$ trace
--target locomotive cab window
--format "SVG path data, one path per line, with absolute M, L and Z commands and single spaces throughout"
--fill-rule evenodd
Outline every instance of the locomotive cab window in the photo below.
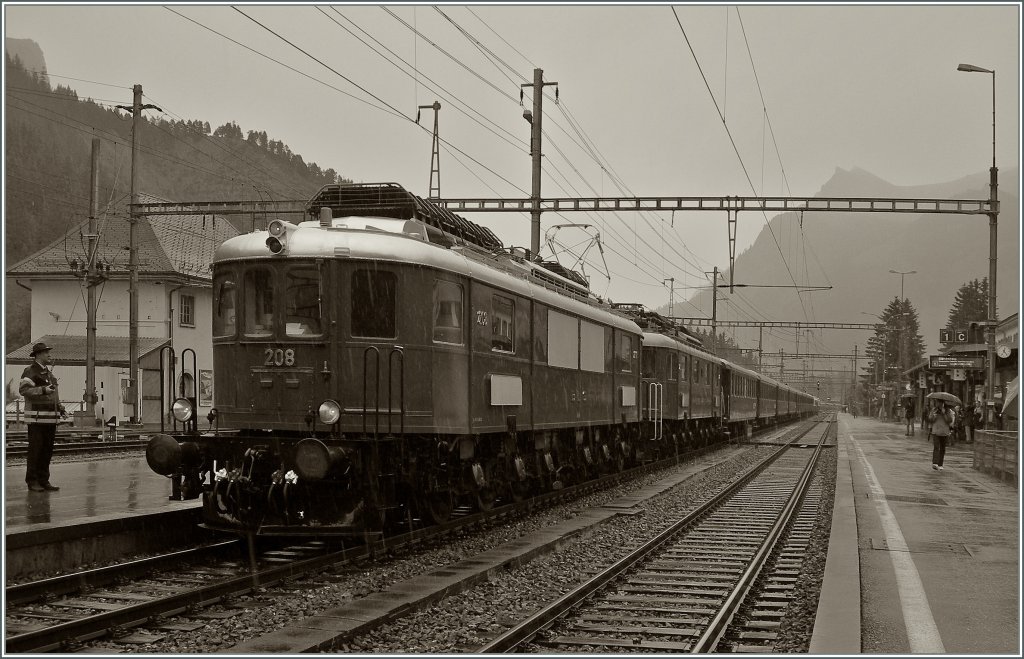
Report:
M 433 342 L 456 344 L 463 344 L 463 287 L 456 283 L 443 280 L 435 280 L 433 295 Z
M 236 331 L 236 279 L 233 273 L 217 274 L 214 283 L 213 318 L 213 335 L 218 337 L 233 336 Z
M 385 271 L 358 270 L 353 273 L 351 285 L 351 332 L 354 337 L 396 338 L 396 297 L 397 281 L 394 273 Z
M 493 351 L 513 353 L 514 349 L 514 304 L 513 300 L 497 295 L 493 295 L 491 307 L 491 347 Z
M 285 283 L 285 323 L 286 335 L 290 337 L 312 336 L 321 334 L 321 306 L 320 279 L 317 269 L 310 267 L 295 267 L 287 273 Z
M 273 278 L 270 271 L 262 268 L 250 270 L 246 273 L 244 281 L 245 299 L 245 335 L 249 337 L 268 337 L 273 335 L 274 329 L 274 299 Z
M 669 367 L 668 380 L 673 381 L 677 380 L 679 372 L 679 356 L 674 351 L 669 353 Z

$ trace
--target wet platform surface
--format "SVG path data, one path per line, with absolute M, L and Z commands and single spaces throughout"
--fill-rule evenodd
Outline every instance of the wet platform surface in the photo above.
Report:
M 973 445 L 959 443 L 946 451 L 943 471 L 932 470 L 932 445 L 919 427 L 914 436 L 906 436 L 902 425 L 840 413 L 836 497 L 829 554 L 811 654 L 894 653 L 1019 653 L 1020 494 L 1011 484 L 972 468 Z M 859 592 L 859 599 L 848 595 Z
M 31 492 L 26 488 L 24 464 L 5 467 L 4 496 L 6 533 L 56 525 L 64 525 L 199 506 L 198 501 L 178 502 L 168 500 L 171 490 L 171 480 L 151 471 L 143 455 L 136 457 L 99 459 L 50 464 L 51 482 L 61 488 L 58 492 Z

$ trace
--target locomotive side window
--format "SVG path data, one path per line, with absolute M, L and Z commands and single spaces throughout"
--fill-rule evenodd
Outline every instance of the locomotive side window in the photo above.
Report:
M 262 269 L 254 269 L 247 272 L 244 279 L 245 321 L 244 333 L 250 337 L 264 337 L 273 335 L 274 323 L 274 294 L 272 273 L 268 270 Z
M 602 373 L 605 369 L 604 340 L 604 329 L 597 324 L 580 320 L 580 370 L 597 373 Z
M 229 336 L 234 336 L 236 329 L 236 293 L 237 287 L 234 273 L 229 273 L 217 274 L 214 283 L 213 321 L 213 335 L 218 337 Z
M 285 326 L 287 336 L 292 337 L 317 335 L 321 334 L 321 313 L 319 276 L 317 270 L 311 267 L 298 267 L 292 269 L 287 273 L 285 283 Z
M 556 367 L 574 369 L 578 368 L 580 347 L 579 340 L 579 322 L 577 318 L 548 309 L 547 316 L 547 338 L 549 351 L 548 365 Z
M 457 344 L 463 344 L 463 288 L 460 284 L 443 280 L 435 280 L 433 295 L 433 341 L 442 343 Z
M 668 380 L 673 381 L 677 380 L 679 369 L 679 356 L 673 351 L 669 353 L 669 367 Z
M 351 286 L 351 301 L 352 307 L 351 332 L 354 337 L 396 338 L 396 276 L 393 272 L 364 270 L 356 270 L 353 274 Z
M 616 352 L 616 371 L 622 373 L 629 373 L 633 372 L 633 337 L 621 332 L 618 336 L 618 344 Z
M 492 311 L 491 318 L 491 345 L 493 351 L 514 353 L 514 302 L 510 299 L 497 295 L 493 295 L 491 307 Z
M 685 383 L 688 379 L 689 365 L 689 355 L 683 354 L 680 358 L 679 362 L 680 380 Z

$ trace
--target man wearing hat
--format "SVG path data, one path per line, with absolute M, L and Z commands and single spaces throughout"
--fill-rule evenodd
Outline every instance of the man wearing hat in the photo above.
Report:
M 37 492 L 60 490 L 49 482 L 49 466 L 52 455 L 58 419 L 66 416 L 65 408 L 60 404 L 56 379 L 47 366 L 53 361 L 50 354 L 51 348 L 41 341 L 33 345 L 30 355 L 34 358 L 34 362 L 24 370 L 20 383 L 19 391 L 26 401 L 25 417 L 28 424 L 28 446 L 26 480 L 29 490 Z

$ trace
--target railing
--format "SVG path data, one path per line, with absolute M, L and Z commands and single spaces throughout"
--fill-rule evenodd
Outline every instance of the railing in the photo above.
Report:
M 14 425 L 25 425 L 24 416 L 24 400 L 20 398 L 5 404 L 5 425 L 9 426 Z M 79 400 L 75 401 L 60 401 L 65 408 L 69 418 L 73 416 L 73 412 L 85 411 L 85 405 L 83 401 Z
M 1011 431 L 1004 431 L 976 430 L 973 448 L 973 468 L 996 477 L 1003 481 L 1007 481 L 1016 488 L 1018 484 L 1019 452 L 1018 453 L 1019 433 Z

